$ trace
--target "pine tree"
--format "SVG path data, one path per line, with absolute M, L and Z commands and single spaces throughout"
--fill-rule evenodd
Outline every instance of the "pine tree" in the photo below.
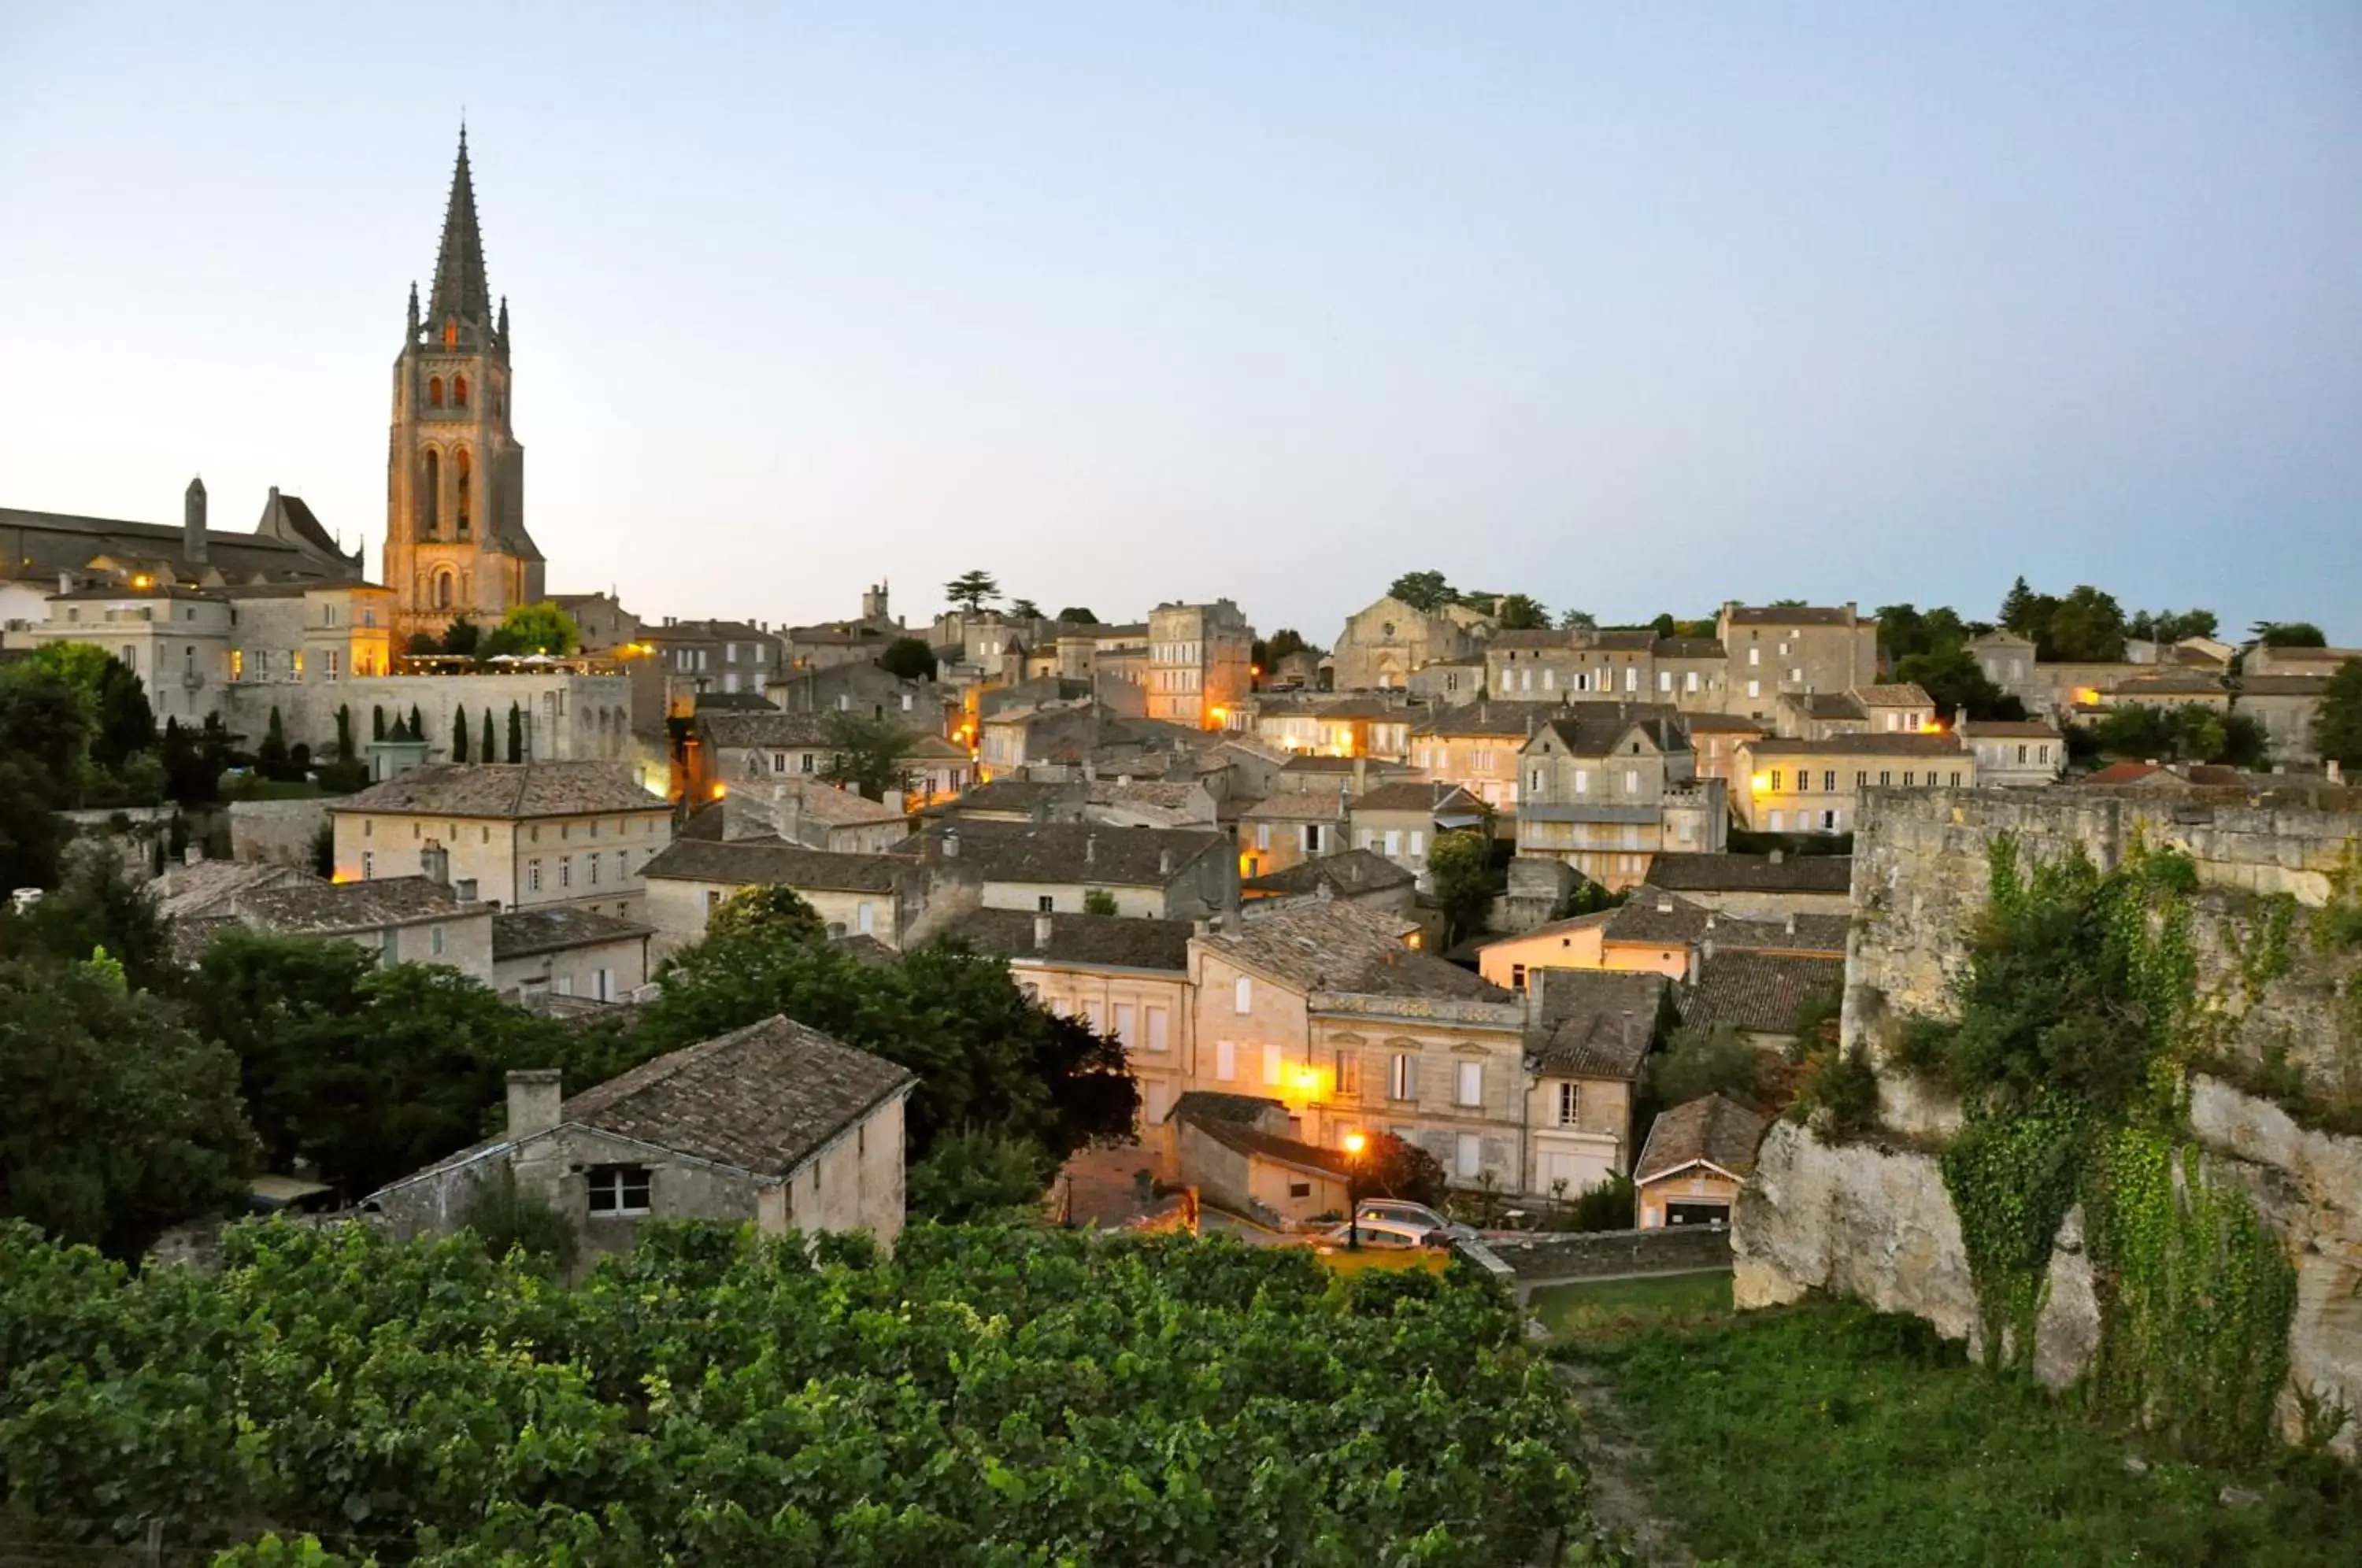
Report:
M 417 706 L 414 702 L 408 717 L 409 738 L 414 741 L 424 741 L 425 737 L 422 715 Z
M 353 756 L 352 715 L 348 704 L 340 704 L 337 717 L 337 758 L 339 762 L 351 760 Z
M 372 738 L 376 741 L 381 741 L 387 738 L 387 728 L 383 706 L 372 704 Z
M 498 755 L 496 745 L 495 723 L 491 710 L 488 705 L 483 713 L 480 736 L 480 759 L 486 764 L 493 762 Z
M 266 778 L 277 779 L 284 777 L 289 767 L 290 756 L 280 710 L 275 704 L 270 708 L 265 737 L 257 754 L 257 763 L 259 770 Z
M 451 745 L 451 761 L 462 764 L 469 762 L 469 726 L 463 710 L 455 711 Z
M 2014 580 L 2000 607 L 1999 617 L 2003 626 L 2023 635 L 2033 634 L 2027 624 L 2032 618 L 2036 598 L 2025 577 L 2021 574 Z
M 524 733 L 522 710 L 513 700 L 509 710 L 507 724 L 507 761 L 511 764 L 521 764 L 524 759 Z

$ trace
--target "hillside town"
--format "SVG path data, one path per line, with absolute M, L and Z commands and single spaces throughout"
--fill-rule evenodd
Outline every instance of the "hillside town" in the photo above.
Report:
M 1367 603 L 1333 627 L 1300 624 L 1267 582 L 1253 621 L 1214 564 L 1174 554 L 1171 600 L 1044 610 L 980 540 L 971 558 L 936 558 L 881 538 L 872 581 L 844 585 L 841 620 L 742 620 L 579 583 L 563 527 L 527 507 L 523 442 L 533 364 L 491 279 L 464 131 L 428 275 L 410 289 L 395 346 L 381 549 L 347 547 L 377 519 L 320 517 L 298 494 L 212 495 L 202 478 L 132 519 L 0 507 L 0 864 L 10 897 L 0 966 L 60 964 L 0 984 L 96 1061 L 166 1023 L 132 1005 L 152 992 L 238 1056 L 205 1128 L 176 1131 L 170 1182 L 100 1175 L 47 1228 L 119 1254 L 220 1263 L 224 1212 L 274 1213 L 401 1245 L 510 1225 L 579 1282 L 682 1220 L 893 1248 L 918 1224 L 1015 1212 L 1056 1228 L 1213 1235 L 1315 1253 L 1450 1251 L 1516 1295 L 1593 1275 L 1736 1273 L 1740 1307 L 1850 1292 L 1996 1346 L 2003 1329 L 1911 1275 L 1870 1279 L 1877 1198 L 1816 1163 L 1878 1125 L 1902 1154 L 1960 1122 L 1895 1086 L 1915 1033 L 1879 1007 L 1974 1005 L 1974 884 L 2024 844 L 2083 845 L 2111 875 L 2152 852 L 2188 856 L 2203 885 L 2332 912 L 2353 900 L 2354 768 L 2362 766 L 2362 653 L 2297 620 L 2227 626 L 2209 609 L 2138 610 L 2097 585 L 2018 580 L 1999 605 L 1955 605 L 1933 560 L 1924 603 L 1802 602 L 1769 595 L 1759 562 L 1699 559 L 1692 602 L 1640 621 L 1460 584 L 1418 559 L 1367 567 Z M 2362 1397 L 2362 1339 L 2327 1303 L 2362 1270 L 2362 1231 L 2318 1152 L 2266 1156 L 2314 1201 L 2293 1386 Z M 2331 1083 L 2343 1059 L 2302 1028 L 2224 1084 Z M 2212 955 L 2260 998 L 2288 967 Z

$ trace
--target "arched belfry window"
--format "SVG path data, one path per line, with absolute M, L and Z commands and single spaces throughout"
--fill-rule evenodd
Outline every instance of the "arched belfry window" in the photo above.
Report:
M 458 345 L 458 329 L 456 318 L 447 318 L 443 330 L 443 339 L 444 347 L 447 351 L 456 351 Z
M 444 387 L 440 376 L 430 377 L 428 387 L 428 402 L 430 407 L 439 408 L 444 406 Z
M 437 572 L 434 580 L 435 602 L 437 610 L 447 610 L 452 607 L 455 583 L 454 574 L 447 570 Z
M 464 375 L 458 375 L 454 378 L 452 385 L 452 406 L 464 408 L 468 405 L 469 389 L 467 379 Z
M 458 535 L 464 537 L 469 534 L 471 525 L 471 464 L 469 451 L 463 447 L 455 452 L 456 514 Z
M 423 511 L 425 531 L 430 537 L 439 531 L 440 467 L 438 453 L 431 447 L 425 453 L 424 483 L 425 505 Z

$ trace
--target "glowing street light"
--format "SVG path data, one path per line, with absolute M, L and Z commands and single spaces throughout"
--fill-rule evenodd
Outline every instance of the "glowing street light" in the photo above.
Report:
M 1349 1234 L 1348 1252 L 1357 1252 L 1359 1248 L 1358 1229 L 1359 1176 L 1363 1154 L 1368 1142 L 1363 1132 L 1348 1132 L 1341 1141 L 1348 1158 Z

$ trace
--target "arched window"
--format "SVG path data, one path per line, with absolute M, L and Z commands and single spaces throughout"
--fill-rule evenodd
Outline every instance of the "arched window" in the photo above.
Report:
M 465 375 L 456 375 L 452 384 L 452 403 L 454 407 L 467 407 L 469 389 Z
M 469 451 L 463 447 L 455 452 L 456 516 L 458 536 L 464 537 L 469 534 L 471 524 L 471 463 Z
M 439 408 L 444 406 L 444 387 L 440 376 L 430 377 L 428 387 L 428 401 L 430 407 Z
M 439 457 L 436 449 L 430 448 L 425 454 L 425 504 L 423 515 L 425 534 L 429 536 L 435 536 L 439 528 L 440 470 Z
M 458 329 L 456 317 L 447 318 L 444 326 L 443 336 L 444 347 L 447 351 L 456 351 L 458 345 Z
M 448 610 L 453 606 L 454 577 L 450 571 L 445 570 L 436 574 L 434 580 L 436 607 L 440 610 Z

